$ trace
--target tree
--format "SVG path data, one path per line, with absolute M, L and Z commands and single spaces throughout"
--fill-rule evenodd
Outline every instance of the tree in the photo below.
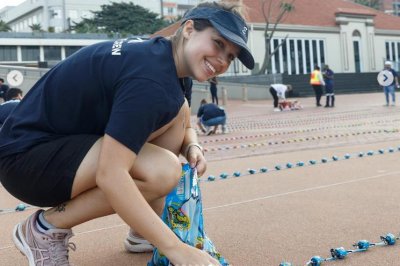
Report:
M 275 47 L 273 51 L 271 49 L 271 41 L 273 37 L 278 25 L 285 19 L 288 13 L 294 10 L 294 4 L 295 0 L 290 0 L 286 2 L 282 0 L 278 1 L 270 0 L 260 0 L 261 2 L 262 8 L 261 8 L 266 25 L 264 31 L 265 51 L 264 60 L 262 65 L 259 71 L 259 74 L 265 74 L 270 65 L 271 61 L 271 57 L 275 54 L 286 40 L 288 35 Z M 275 5 L 278 5 L 277 9 L 279 10 L 277 15 L 272 15 L 276 10 Z
M 40 23 L 35 23 L 31 25 L 29 25 L 29 27 L 32 31 L 33 32 L 43 32 L 42 28 Z
M 373 8 L 379 10 L 380 10 L 381 4 L 381 0 L 355 0 L 355 4 L 356 3 Z
M 5 22 L 2 20 L 0 20 L 0 32 L 7 32 L 11 31 L 11 29 L 9 25 Z
M 79 33 L 88 33 L 86 32 L 113 34 L 117 33 L 123 36 L 132 35 L 138 35 L 151 34 L 168 25 L 168 23 L 160 18 L 157 18 L 158 14 L 149 11 L 141 6 L 133 4 L 132 2 L 126 3 L 127 2 L 116 3 L 114 2 L 109 5 L 102 5 L 100 11 L 92 12 L 94 16 L 92 19 L 84 19 L 80 22 L 75 24 L 72 29 Z

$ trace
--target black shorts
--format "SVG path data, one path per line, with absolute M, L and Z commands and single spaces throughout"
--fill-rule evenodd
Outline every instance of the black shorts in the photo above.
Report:
M 82 161 L 89 150 L 100 137 L 96 135 L 72 135 L 36 145 L 26 152 L 15 154 L 0 159 L 0 180 L 2 184 L 10 194 L 24 202 L 33 205 L 43 207 L 51 207 L 56 206 L 71 199 L 71 194 L 74 178 L 79 167 Z

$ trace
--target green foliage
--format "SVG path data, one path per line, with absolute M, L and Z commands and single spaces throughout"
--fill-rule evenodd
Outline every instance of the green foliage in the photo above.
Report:
M 11 31 L 11 29 L 9 25 L 5 22 L 2 20 L 0 20 L 0 32 L 7 32 Z
M 33 23 L 35 24 L 29 25 L 29 27 L 32 31 L 33 32 L 43 32 L 42 27 L 40 23 L 35 23 L 37 24 Z
M 84 19 L 79 23 L 74 23 L 75 25 L 71 28 L 78 33 L 100 33 L 113 34 L 118 33 L 123 36 L 132 35 L 140 35 L 151 34 L 168 25 L 169 23 L 157 17 L 158 15 L 138 5 L 133 4 L 132 2 L 126 3 L 125 2 L 119 3 L 112 2 L 110 5 L 102 5 L 100 11 L 92 12 L 94 16 L 92 19 Z
M 281 2 L 280 5 L 281 10 L 285 12 L 290 12 L 294 10 L 294 6 L 293 3 Z
M 355 4 L 356 3 L 363 5 L 379 10 L 381 5 L 381 0 L 355 0 Z

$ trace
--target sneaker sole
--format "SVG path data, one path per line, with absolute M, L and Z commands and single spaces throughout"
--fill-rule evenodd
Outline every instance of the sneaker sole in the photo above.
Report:
M 126 251 L 133 253 L 148 253 L 153 252 L 154 248 L 154 246 L 149 243 L 138 243 L 134 241 L 129 241 L 129 239 L 125 239 L 124 244 Z M 146 240 L 142 240 L 143 242 Z M 133 243 L 135 244 L 132 244 Z
M 15 245 L 23 255 L 27 257 L 29 264 L 29 266 L 35 266 L 35 262 L 33 256 L 33 255 L 28 245 L 23 237 L 20 236 L 23 235 L 22 230 L 22 223 L 19 223 L 14 227 L 13 232 L 13 241 Z

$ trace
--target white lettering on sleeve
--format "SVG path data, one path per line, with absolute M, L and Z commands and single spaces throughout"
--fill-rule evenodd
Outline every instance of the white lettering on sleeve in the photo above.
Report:
M 121 55 L 121 52 L 122 44 L 124 40 L 120 39 L 122 40 L 116 40 L 113 44 L 112 49 L 112 53 L 110 54 L 115 55 Z

